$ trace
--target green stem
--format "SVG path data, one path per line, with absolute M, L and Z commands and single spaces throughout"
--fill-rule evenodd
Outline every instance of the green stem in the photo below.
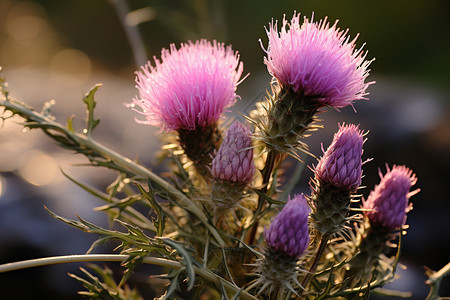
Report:
M 0 105 L 11 111 L 15 114 L 17 114 L 28 120 L 41 124 L 45 124 L 58 129 L 61 132 L 70 137 L 82 146 L 91 149 L 112 161 L 132 173 L 144 178 L 148 178 L 169 194 L 168 195 L 178 200 L 179 204 L 198 218 L 208 229 L 214 237 L 220 246 L 225 246 L 225 243 L 217 231 L 209 222 L 207 217 L 199 207 L 194 204 L 191 200 L 169 183 L 151 171 L 144 167 L 110 149 L 103 145 L 98 143 L 85 135 L 69 130 L 61 124 L 31 109 L 26 107 L 22 104 L 9 100 L 0 100 Z
M 57 256 L 22 261 L 0 265 L 0 273 L 8 272 L 21 269 L 65 263 L 109 261 L 110 262 L 122 262 L 129 258 L 129 255 L 106 254 L 90 254 L 88 255 L 79 255 Z M 240 299 L 258 300 L 248 293 L 207 269 L 194 266 L 195 273 L 203 278 L 215 284 L 219 285 L 221 284 L 228 292 L 236 294 L 239 293 Z M 145 257 L 142 262 L 146 264 L 158 265 L 160 266 L 178 269 L 185 268 L 182 264 L 176 261 L 153 257 Z
M 322 236 L 318 250 L 309 271 L 305 277 L 302 282 L 302 286 L 306 291 L 308 286 L 317 267 L 319 262 L 322 255 L 323 254 L 328 242 L 329 236 L 330 235 L 326 234 Z
M 271 149 L 268 153 L 264 169 L 263 170 L 263 179 L 261 191 L 263 193 L 267 193 L 268 187 L 272 173 L 274 169 L 276 160 L 278 156 L 278 152 Z M 247 240 L 247 245 L 252 245 L 255 239 L 257 230 L 259 223 L 257 219 L 253 225 L 249 234 L 249 238 Z M 263 210 L 265 203 L 263 197 L 259 194 L 258 201 L 258 205 L 256 210 L 255 210 L 253 218 L 257 218 L 259 214 Z

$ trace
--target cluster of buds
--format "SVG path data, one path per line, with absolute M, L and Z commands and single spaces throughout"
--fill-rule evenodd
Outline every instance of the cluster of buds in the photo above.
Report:
M 331 27 L 326 19 L 316 22 L 305 17 L 301 25 L 300 14 L 294 14 L 290 22 L 284 19 L 280 33 L 274 21 L 266 31 L 269 39 L 264 62 L 274 79 L 271 93 L 255 119 L 249 119 L 255 126 L 255 134 L 248 127 L 236 121 L 229 127 L 223 140 L 218 125 L 220 116 L 238 97 L 235 92 L 242 73 L 242 65 L 237 54 L 222 44 L 203 41 L 183 44 L 179 50 L 173 45 L 162 53 L 162 63 L 155 58 L 155 67 L 148 65 L 137 73 L 137 85 L 140 95 L 130 106 L 137 106 L 147 120 L 138 122 L 158 126 L 163 130 L 177 131 L 179 144 L 209 186 L 207 210 L 212 207 L 213 223 L 218 227 L 220 218 L 227 212 L 233 212 L 245 195 L 247 187 L 255 178 L 252 138 L 262 142 L 264 152 L 269 152 L 262 174 L 263 179 L 261 193 L 265 193 L 276 164 L 288 154 L 298 157 L 297 149 L 308 153 L 307 146 L 302 140 L 306 132 L 315 128 L 316 112 L 325 107 L 338 109 L 353 105 L 354 101 L 366 99 L 366 90 L 373 82 L 365 82 L 369 72 L 370 61 L 366 61 L 362 49 L 355 50 L 356 38 L 351 39 L 347 36 L 348 30 L 340 30 L 335 22 Z M 267 248 L 257 264 L 256 272 L 259 276 L 249 290 L 259 286 L 259 292 L 278 299 L 287 291 L 295 294 L 302 287 L 298 280 L 299 261 L 310 244 L 310 231 L 314 244 L 320 239 L 320 244 L 309 273 L 302 283 L 306 289 L 330 238 L 343 232 L 353 216 L 349 216 L 350 205 L 361 183 L 364 134 L 356 125 L 342 124 L 332 142 L 314 168 L 314 177 L 311 181 L 312 192 L 310 196 L 296 195 L 290 199 L 264 232 Z M 407 167 L 393 166 L 363 204 L 365 227 L 347 275 L 353 277 L 358 284 L 371 272 L 391 235 L 405 224 L 410 189 L 417 179 Z M 257 230 L 259 214 L 265 207 L 260 201 L 253 217 Z

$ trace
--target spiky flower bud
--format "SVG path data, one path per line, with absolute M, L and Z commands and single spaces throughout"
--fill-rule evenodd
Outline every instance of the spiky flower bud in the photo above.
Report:
M 268 247 L 262 260 L 258 261 L 258 267 L 257 272 L 260 276 L 255 284 L 261 285 L 260 292 L 264 292 L 269 295 L 277 290 L 284 291 L 288 290 L 293 291 L 293 284 L 300 286 L 297 280 L 297 261 L 304 253 L 309 244 L 310 239 L 309 235 L 308 220 L 310 209 L 304 196 L 302 195 L 296 195 L 287 202 L 280 213 L 275 217 L 270 226 L 264 233 Z
M 253 152 L 251 136 L 251 131 L 240 122 L 236 121 L 229 126 L 221 146 L 218 151 L 212 162 L 211 173 L 213 177 L 211 199 L 212 199 L 216 217 L 220 216 L 228 209 L 235 207 L 242 198 L 246 187 L 253 179 L 255 172 L 255 167 L 253 157 Z
M 335 135 L 331 144 L 319 161 L 315 169 L 315 174 L 318 180 L 323 184 L 329 184 L 337 188 L 350 191 L 358 188 L 361 182 L 362 168 L 362 160 L 363 134 L 356 125 L 351 124 L 349 125 L 340 125 L 339 130 Z
M 164 130 L 177 130 L 180 144 L 186 153 L 200 173 L 207 173 L 207 168 L 211 161 L 210 156 L 216 150 L 216 146 L 220 139 L 220 134 L 217 128 L 217 122 L 225 109 L 233 105 L 237 97 L 235 92 L 243 70 L 242 62 L 239 62 L 239 55 L 232 50 L 230 46 L 226 47 L 220 43 L 201 40 L 194 43 L 190 42 L 182 45 L 178 50 L 174 44 L 170 45 L 170 50 L 162 49 L 161 61 L 156 58 L 154 67 L 149 63 L 136 73 L 136 82 L 140 97 L 135 99 L 128 106 L 145 116 L 145 121 L 137 120 L 136 122 L 157 126 Z
M 314 190 L 310 200 L 313 211 L 311 215 L 315 227 L 320 234 L 329 236 L 343 230 L 345 224 L 348 220 L 348 214 L 350 202 L 353 192 L 360 186 L 362 170 L 361 169 L 362 162 L 361 158 L 363 142 L 363 133 L 359 130 L 358 126 L 352 125 L 340 125 L 338 131 L 334 136 L 333 141 L 320 160 L 315 169 L 315 177 L 311 184 Z
M 368 198 L 364 203 L 363 207 L 367 210 L 365 213 L 371 225 L 384 228 L 392 231 L 400 228 L 406 223 L 406 214 L 409 209 L 408 199 L 411 195 L 410 190 L 412 186 L 416 183 L 417 179 L 410 169 L 404 166 L 400 166 L 394 165 L 391 171 L 387 166 L 387 173 L 383 176 L 380 170 L 380 175 L 381 181 L 370 194 Z
M 270 226 L 265 232 L 265 238 L 269 247 L 279 252 L 282 252 L 294 258 L 298 258 L 303 254 L 309 243 L 308 220 L 310 209 L 304 196 L 302 195 L 296 195 L 287 202 L 281 212 L 275 217 Z
M 378 268 L 380 256 L 385 250 L 390 248 L 386 243 L 397 235 L 396 231 L 400 229 L 406 223 L 406 214 L 410 208 L 408 203 L 409 197 L 419 191 L 410 192 L 411 187 L 416 183 L 417 179 L 410 169 L 404 166 L 398 166 L 394 165 L 391 171 L 387 166 L 387 173 L 383 176 L 380 170 L 381 181 L 370 194 L 367 200 L 363 202 L 364 213 L 366 220 L 362 228 L 357 246 L 357 255 L 352 259 L 346 276 L 353 276 L 353 283 L 365 282 L 371 278 L 374 268 Z
M 239 122 L 236 121 L 230 125 L 221 146 L 212 162 L 212 166 L 211 171 L 212 175 L 216 180 L 234 183 L 242 183 L 247 184 L 252 180 L 255 172 L 255 166 L 253 160 L 253 153 L 251 137 L 251 131 L 245 126 Z

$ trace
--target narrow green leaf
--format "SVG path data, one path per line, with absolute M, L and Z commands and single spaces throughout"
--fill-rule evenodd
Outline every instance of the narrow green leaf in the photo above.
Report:
M 186 268 L 188 283 L 188 287 L 187 289 L 188 291 L 192 289 L 194 285 L 195 281 L 195 277 L 194 264 L 191 256 L 187 251 L 184 246 L 184 245 L 170 239 L 166 238 L 162 238 L 161 240 L 166 244 L 172 248 L 177 250 L 178 254 L 183 258 L 183 264 Z
M 179 270 L 171 270 L 171 272 L 165 276 L 160 278 L 170 279 L 170 282 L 166 289 L 166 292 L 162 300 L 171 299 L 175 299 L 174 295 L 175 291 L 179 288 L 179 278 L 183 270 L 181 269 Z
M 265 193 L 261 191 L 258 189 L 254 189 L 252 190 L 258 194 L 258 196 L 259 196 L 264 199 L 269 203 L 275 205 L 282 205 L 286 203 L 287 202 L 283 201 L 276 200 L 269 196 Z
M 135 182 L 136 185 L 143 196 L 147 199 L 157 216 L 156 220 L 153 216 L 152 219 L 154 225 L 157 230 L 157 231 L 156 235 L 159 237 L 163 236 L 165 228 L 166 216 L 165 216 L 161 207 L 157 201 L 156 201 L 153 189 L 150 181 L 148 181 L 148 183 L 149 191 L 147 192 L 139 183 Z
M 86 131 L 85 133 L 89 136 L 90 136 L 93 130 L 98 124 L 101 121 L 98 119 L 94 119 L 94 110 L 96 106 L 96 101 L 94 97 L 96 92 L 101 85 L 102 84 L 97 84 L 84 96 L 83 101 L 86 105 L 86 112 L 87 116 L 86 121 Z
M 330 270 L 330 273 L 328 279 L 327 284 L 325 288 L 321 294 L 316 298 L 317 300 L 324 299 L 326 299 L 328 295 L 329 297 L 330 292 L 336 285 L 334 282 L 334 276 L 333 271 L 336 269 L 333 265 Z

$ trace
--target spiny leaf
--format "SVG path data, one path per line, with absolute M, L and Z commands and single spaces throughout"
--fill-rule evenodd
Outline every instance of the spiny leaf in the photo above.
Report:
M 89 264 L 89 267 L 97 273 L 101 278 L 96 277 L 86 270 L 82 268 L 80 268 L 86 278 L 86 279 L 77 276 L 73 274 L 69 274 L 69 276 L 79 281 L 88 291 L 83 291 L 79 292 L 79 294 L 87 296 L 91 299 L 121 300 L 143 300 L 143 299 L 136 290 L 133 290 L 127 287 L 122 288 L 116 284 L 115 280 L 114 280 L 112 271 L 108 268 L 103 269 L 93 264 Z
M 112 239 L 117 239 L 123 242 L 123 248 L 131 244 L 136 246 L 144 250 L 150 251 L 154 251 L 160 254 L 164 255 L 168 255 L 167 250 L 156 242 L 155 240 L 147 236 L 138 228 L 119 220 L 115 220 L 128 229 L 128 233 L 118 232 L 120 231 L 114 231 L 102 228 L 83 219 L 79 217 L 79 221 L 71 220 L 57 215 L 45 207 L 46 210 L 55 218 L 62 221 L 67 224 L 82 230 L 86 232 L 99 234 L 105 237 L 104 242 L 107 238 Z
M 86 105 L 86 115 L 87 113 L 86 126 L 85 133 L 89 136 L 90 136 L 93 130 L 98 124 L 101 121 L 98 119 L 94 119 L 94 110 L 96 106 L 96 101 L 94 97 L 95 94 L 98 89 L 101 85 L 102 84 L 97 84 L 84 96 L 83 101 Z
M 114 220 L 120 216 L 121 216 L 127 219 L 127 222 L 130 218 L 120 214 L 120 212 L 125 211 L 130 217 L 135 219 L 134 222 L 138 221 L 141 222 L 141 227 L 148 222 L 148 219 L 132 208 L 131 205 L 140 200 L 140 196 L 138 197 L 129 197 L 120 200 L 115 198 L 111 198 L 106 194 L 92 187 L 86 185 L 75 179 L 60 169 L 61 172 L 64 176 L 77 185 L 82 188 L 90 194 L 108 203 L 108 204 L 95 208 L 95 210 L 102 211 L 107 211 L 115 208 L 119 208 L 119 212 L 115 214 Z M 150 226 L 146 226 L 142 228 L 152 231 L 156 230 L 154 228 L 150 228 Z
M 67 118 L 67 129 L 72 132 L 74 133 L 75 131 L 73 127 L 73 120 L 75 116 L 73 115 L 71 115 L 71 116 Z
M 155 227 L 157 230 L 157 236 L 161 237 L 163 235 L 165 227 L 166 218 L 163 212 L 161 207 L 155 198 L 153 189 L 150 181 L 148 181 L 148 183 L 149 191 L 147 192 L 139 183 L 135 182 L 136 186 L 137 186 L 143 196 L 147 199 L 157 216 L 157 218 L 152 218 L 153 223 Z
M 164 275 L 156 276 L 152 276 L 155 278 L 159 278 L 166 279 L 170 280 L 170 282 L 166 289 L 166 291 L 164 295 L 157 299 L 160 300 L 175 299 L 174 295 L 175 291 L 179 288 L 179 278 L 183 270 L 184 269 L 180 269 L 178 270 L 172 269 L 168 274 Z
M 287 202 L 283 201 L 276 200 L 269 196 L 265 193 L 258 189 L 253 189 L 253 191 L 257 193 L 262 199 L 266 200 L 269 204 L 278 205 L 282 205 L 286 203 Z
M 166 244 L 172 248 L 177 250 L 178 254 L 183 258 L 183 265 L 185 266 L 188 278 L 188 286 L 187 291 L 191 290 L 193 287 L 195 282 L 195 278 L 194 263 L 192 260 L 192 256 L 188 253 L 183 244 L 179 243 L 167 238 L 163 238 L 162 241 Z
M 336 285 L 334 282 L 334 276 L 333 272 L 336 268 L 332 266 L 330 272 L 327 282 L 327 284 L 325 288 L 322 292 L 316 299 L 318 300 L 322 299 L 326 299 L 330 292 Z
M 84 269 L 80 267 L 80 269 L 88 279 L 84 279 L 73 274 L 69 274 L 69 276 L 79 281 L 89 292 L 79 292 L 79 294 L 85 295 L 90 297 L 94 299 L 97 298 L 108 300 L 125 300 L 120 297 L 113 291 L 109 290 L 107 285 L 101 282 L 98 278 L 94 276 Z
M 426 268 L 426 270 L 425 274 L 429 277 L 427 281 L 426 280 L 426 284 L 430 286 L 430 290 L 428 295 L 427 296 L 426 300 L 433 300 L 442 299 L 444 298 L 440 298 L 438 293 L 442 279 L 446 276 L 450 275 L 450 263 L 449 263 L 440 270 L 436 272 L 428 268 Z
M 140 249 L 136 249 L 131 251 L 126 251 L 126 252 L 129 256 L 122 264 L 126 269 L 123 274 L 122 278 L 119 284 L 119 287 L 124 285 L 132 273 L 135 267 L 142 262 L 145 256 L 148 255 L 148 251 L 144 251 Z

